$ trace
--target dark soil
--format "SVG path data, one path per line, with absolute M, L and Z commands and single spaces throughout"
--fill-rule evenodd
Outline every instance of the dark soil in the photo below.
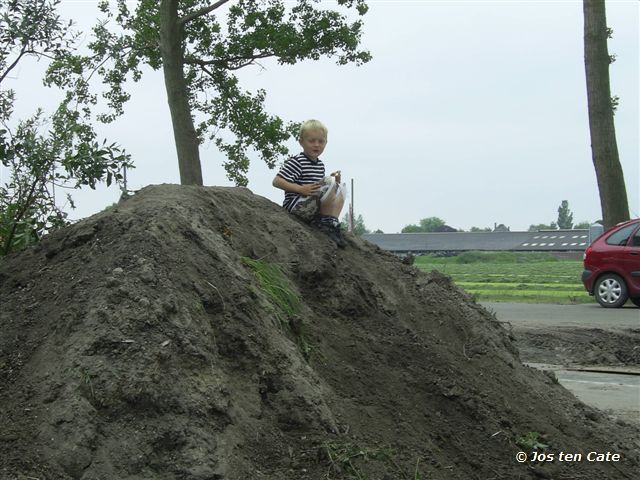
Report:
M 516 344 L 520 352 L 521 359 L 528 363 L 543 363 L 570 366 L 579 365 L 583 366 L 594 365 L 620 367 L 640 367 L 640 330 L 632 329 L 617 331 L 598 329 L 575 328 L 560 328 L 520 329 L 515 329 Z
M 51 235 L 34 248 L 0 261 L 0 478 L 5 479 L 239 479 L 599 479 L 636 479 L 639 465 L 637 428 L 613 422 L 578 400 L 548 375 L 522 364 L 510 333 L 490 314 L 440 274 L 425 274 L 360 239 L 349 237 L 350 246 L 340 251 L 324 234 L 295 220 L 276 204 L 243 189 L 166 186 L 147 187 L 119 205 Z M 517 437 L 539 431 L 549 453 L 619 452 L 620 462 L 515 462 L 516 452 L 531 449 L 515 445 Z M 301 302 L 295 309 L 279 307 L 242 256 L 279 266 Z

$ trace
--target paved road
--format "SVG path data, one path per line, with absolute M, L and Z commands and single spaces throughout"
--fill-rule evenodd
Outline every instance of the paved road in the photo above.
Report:
M 638 421 L 640 417 L 640 376 L 632 375 L 609 374 L 582 372 L 560 370 L 555 372 L 559 382 L 583 401 L 597 408 L 614 411 L 628 419 Z
M 558 327 L 595 328 L 614 330 L 636 328 L 640 328 L 640 309 L 632 305 L 616 309 L 604 309 L 594 302 L 594 304 L 565 305 L 511 303 L 498 303 L 480 302 L 489 312 L 495 312 L 498 320 L 511 323 L 514 327 L 523 328 Z

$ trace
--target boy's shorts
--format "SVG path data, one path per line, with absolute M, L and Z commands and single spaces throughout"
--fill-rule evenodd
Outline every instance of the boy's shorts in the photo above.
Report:
M 311 222 L 315 217 L 319 211 L 320 199 L 316 196 L 312 196 L 308 197 L 301 197 L 293 208 L 290 212 L 306 222 Z
M 297 203 L 290 212 L 307 222 L 311 222 L 319 212 L 321 203 L 325 201 L 333 192 L 334 198 L 342 197 L 343 200 L 346 196 L 346 186 L 344 183 L 339 185 L 335 183 L 335 177 L 327 176 L 320 182 L 321 186 L 316 196 L 300 197 Z

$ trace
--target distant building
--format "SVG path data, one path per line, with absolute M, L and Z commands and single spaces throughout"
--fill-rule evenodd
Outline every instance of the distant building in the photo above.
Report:
M 467 251 L 520 251 L 569 252 L 582 253 L 589 244 L 589 230 L 553 230 L 533 232 L 513 232 L 509 231 L 493 232 L 449 232 L 427 233 L 374 234 L 363 234 L 362 238 L 378 246 L 382 249 L 400 255 L 410 254 L 415 255 L 440 253 L 451 255 Z

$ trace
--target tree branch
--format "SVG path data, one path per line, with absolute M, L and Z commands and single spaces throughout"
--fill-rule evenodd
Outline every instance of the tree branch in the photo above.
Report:
M 255 59 L 251 59 L 251 60 L 245 62 L 234 66 L 233 67 L 229 66 L 226 69 L 230 71 L 233 71 L 238 70 L 247 66 L 251 65 L 255 63 Z
M 255 63 L 255 60 L 276 56 L 274 52 L 263 52 L 258 54 L 245 57 L 224 58 L 222 59 L 204 60 L 196 58 L 185 58 L 184 64 L 195 65 L 203 67 L 211 65 L 219 65 L 224 64 L 226 70 L 236 70 Z M 232 66 L 228 64 L 235 63 L 236 62 L 242 62 Z
M 206 15 L 211 12 L 218 8 L 230 0 L 219 0 L 212 5 L 204 7 L 189 14 L 179 19 L 179 23 L 181 27 L 182 27 L 191 21 L 202 16 Z
M 4 255 L 8 254 L 19 224 L 25 214 L 31 205 L 32 199 L 36 188 L 41 180 L 41 177 L 36 177 L 30 188 L 27 198 L 24 202 L 22 206 L 13 218 L 12 221 L 12 226 L 10 231 L 5 241 L 3 248 L 3 253 Z
M 131 54 L 133 50 L 133 46 L 128 46 L 126 47 L 122 47 L 122 52 L 117 52 L 120 54 L 117 56 L 111 53 L 104 58 L 99 64 L 95 66 L 85 81 L 88 83 L 96 72 L 110 60 L 117 58 L 122 59 L 127 55 Z
M 201 65 L 203 71 L 209 75 L 210 77 L 214 77 L 213 71 L 212 73 L 209 69 L 207 69 L 205 65 Z
M 27 52 L 27 48 L 28 44 L 27 43 L 23 43 L 23 45 L 19 54 L 15 61 L 0 75 L 0 83 L 3 81 L 10 72 L 10 71 L 14 69 L 20 60 Z

